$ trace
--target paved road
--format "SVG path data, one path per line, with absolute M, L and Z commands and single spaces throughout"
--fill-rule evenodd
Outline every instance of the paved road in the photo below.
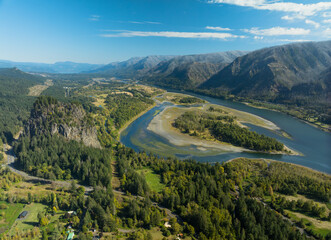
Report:
M 25 180 L 30 181 L 39 182 L 45 184 L 52 184 L 57 186 L 60 187 L 70 188 L 71 186 L 71 181 L 57 181 L 41 178 L 30 175 L 24 172 L 17 169 L 14 164 L 16 158 L 12 150 L 13 149 L 9 149 L 7 150 L 6 151 L 7 159 L 7 163 L 6 164 L 11 171 L 16 173 L 23 177 Z M 85 195 L 87 195 L 91 192 L 93 191 L 93 187 L 76 184 L 78 188 L 79 187 L 81 186 L 85 188 Z

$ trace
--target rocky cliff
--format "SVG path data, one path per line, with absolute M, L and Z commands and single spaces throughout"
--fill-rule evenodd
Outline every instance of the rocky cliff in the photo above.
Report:
M 101 146 L 97 136 L 97 131 L 81 105 L 70 103 L 62 103 L 53 98 L 41 96 L 37 99 L 31 112 L 31 116 L 25 125 L 23 135 L 30 135 L 30 136 L 51 134 L 52 135 L 57 134 L 61 135 L 70 140 L 82 141 L 87 146 L 101 148 Z

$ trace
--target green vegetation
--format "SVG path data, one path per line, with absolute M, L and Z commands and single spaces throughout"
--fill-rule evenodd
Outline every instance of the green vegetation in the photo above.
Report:
M 19 203 L 9 203 L 2 201 L 0 201 L 0 235 L 5 232 L 9 230 L 14 223 L 17 218 L 21 212 L 23 208 L 23 204 Z
M 39 177 L 55 180 L 55 179 L 68 180 L 72 178 L 79 179 L 84 184 L 94 186 L 98 185 L 108 187 L 111 182 L 111 172 L 109 151 L 84 146 L 83 144 L 75 141 L 69 141 L 60 136 L 43 135 L 31 137 L 33 138 L 25 137 L 21 138 L 14 148 L 18 158 L 16 162 L 17 166 L 24 171 Z M 40 149 L 37 151 L 33 150 L 35 149 Z
M 230 169 L 223 165 L 217 163 L 213 166 L 192 161 L 181 161 L 174 159 L 170 159 L 164 160 L 154 156 L 143 153 L 135 153 L 131 150 L 119 146 L 117 149 L 117 157 L 119 166 L 125 164 L 127 171 L 148 167 L 161 176 L 161 180 L 165 187 L 162 192 L 158 194 L 154 193 L 153 198 L 168 208 L 177 212 L 185 223 L 177 229 L 172 229 L 173 233 L 177 231 L 182 231 L 187 235 L 195 236 L 201 239 L 212 239 L 216 238 L 233 239 L 237 239 L 249 237 L 251 239 L 259 239 L 262 237 L 266 239 L 306 239 L 301 234 L 292 227 L 290 223 L 280 217 L 277 213 L 253 198 L 249 192 L 240 191 L 240 194 L 236 192 L 235 182 L 230 178 L 232 177 Z M 121 178 L 127 181 L 130 179 L 133 183 L 132 189 L 141 189 L 146 196 L 149 192 L 149 188 L 144 188 L 144 182 L 139 178 L 139 174 L 127 176 L 126 174 L 120 174 Z M 127 191 L 131 191 L 128 187 Z
M 13 235 L 14 233 L 18 231 L 22 232 L 23 231 L 31 230 L 34 228 L 32 227 L 38 226 L 39 222 L 38 218 L 38 214 L 43 212 L 46 211 L 46 207 L 48 207 L 43 204 L 37 203 L 33 203 L 29 205 L 26 205 L 22 210 L 22 211 L 26 211 L 29 213 L 28 214 L 25 218 L 21 220 L 17 220 L 14 225 L 13 225 L 9 234 Z
M 211 114 L 204 113 L 200 114 L 196 112 L 186 112 L 176 119 L 173 125 L 184 133 L 188 133 L 194 136 L 198 136 L 206 131 L 212 136 L 216 139 L 220 141 L 230 143 L 236 146 L 244 147 L 252 150 L 263 151 L 283 151 L 284 145 L 276 140 L 272 138 L 250 131 L 248 129 L 241 127 L 234 123 L 234 117 L 227 115 L 222 116 L 218 116 Z
M 33 86 L 44 82 L 43 78 L 28 74 L 20 71 L 16 69 L 0 69 L 0 85 L 1 83 L 0 92 L 0 137 L 5 143 L 12 140 L 14 135 L 19 131 L 23 124 L 23 120 L 27 120 L 31 108 L 35 98 L 33 97 L 27 96 L 29 91 L 28 89 Z
M 156 192 L 161 192 L 164 188 L 165 187 L 164 184 L 161 183 L 161 180 L 159 175 L 154 173 L 151 169 L 147 168 L 144 168 L 137 171 L 138 173 L 143 175 L 144 176 L 147 183 L 151 190 L 155 191 Z
M 206 101 L 199 98 L 184 94 L 168 92 L 157 97 L 158 100 L 161 101 L 169 101 L 175 104 L 182 105 L 188 105 L 197 104 L 206 103 Z
M 75 90 L 73 94 L 75 98 L 82 102 L 85 109 L 92 117 L 98 131 L 98 138 L 102 146 L 109 147 L 117 142 L 113 140 L 119 138 L 119 133 L 130 121 L 143 112 L 153 106 L 154 102 L 151 98 L 152 97 L 163 92 L 162 90 L 156 88 L 140 85 L 130 85 L 117 82 L 112 82 L 110 83 L 106 82 L 102 84 L 95 84 L 88 87 Z

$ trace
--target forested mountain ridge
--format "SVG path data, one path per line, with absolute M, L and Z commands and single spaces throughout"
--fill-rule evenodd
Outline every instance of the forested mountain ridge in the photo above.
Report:
M 42 77 L 29 74 L 23 72 L 15 68 L 9 68 L 7 69 L 0 69 L 0 114 L 0 136 L 4 141 L 6 137 L 9 141 L 15 133 L 17 133 L 19 129 L 22 125 L 22 121 L 28 118 L 30 110 L 32 106 L 35 99 L 34 97 L 28 96 L 29 88 L 35 85 L 44 83 L 45 79 Z
M 30 118 L 24 128 L 24 135 L 34 136 L 47 135 L 54 135 L 56 134 L 61 135 L 70 140 L 82 141 L 86 146 L 90 146 L 100 148 L 100 143 L 98 139 L 96 127 L 92 123 L 93 121 L 88 117 L 81 105 L 73 103 L 62 103 L 53 98 L 42 96 L 35 101 Z
M 215 89 L 225 90 L 232 94 L 239 96 L 251 97 L 255 99 L 264 100 L 273 100 L 277 99 L 283 101 L 300 97 L 308 91 L 310 97 L 319 98 L 320 101 L 325 101 L 326 89 L 326 82 L 319 80 L 319 75 L 331 65 L 331 41 L 325 42 L 320 42 L 298 43 L 272 47 L 259 50 L 250 53 L 244 56 L 239 57 L 228 66 L 213 76 L 199 87 L 203 89 Z
M 171 59 L 174 56 L 160 56 L 154 55 L 156 56 L 137 57 L 131 58 L 125 61 L 120 62 L 116 62 L 108 64 L 100 68 L 87 72 L 88 73 L 96 73 L 104 75 L 104 74 L 124 78 L 132 78 L 137 76 L 138 75 L 146 73 L 149 70 L 161 62 L 164 61 Z
M 187 88 L 187 89 L 196 87 L 208 79 L 226 66 L 234 60 L 234 59 L 247 53 L 248 52 L 242 51 L 229 51 L 227 52 L 214 53 L 206 54 L 198 54 L 194 55 L 178 56 L 166 61 L 161 62 L 156 66 L 149 71 L 143 76 L 141 78 L 145 81 L 161 86 L 176 88 Z
M 30 72 L 52 73 L 79 73 L 85 71 L 90 71 L 99 67 L 104 66 L 101 64 L 78 63 L 69 61 L 61 62 L 57 62 L 53 64 L 45 63 L 23 62 L 16 62 L 4 60 L 0 60 L 0 68 L 11 68 L 15 67 L 23 71 Z

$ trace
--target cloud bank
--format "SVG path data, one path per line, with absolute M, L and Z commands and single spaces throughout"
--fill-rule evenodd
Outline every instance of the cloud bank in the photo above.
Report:
M 262 10 L 276 11 L 297 14 L 291 17 L 289 15 L 288 18 L 303 18 L 308 16 L 312 16 L 319 12 L 325 11 L 331 9 L 331 2 L 319 2 L 311 4 L 307 4 L 290 2 L 275 1 L 263 0 L 210 0 L 209 3 L 227 4 L 240 6 L 245 7 L 250 7 L 255 9 Z
M 245 29 L 242 31 L 249 33 L 260 36 L 280 36 L 289 35 L 287 36 L 294 35 L 307 35 L 311 32 L 310 31 L 309 29 L 297 28 L 292 28 L 276 27 L 272 27 L 274 28 L 265 29 L 253 28 L 249 29 Z
M 241 36 L 228 33 L 208 32 L 184 32 L 162 31 L 156 32 L 142 31 L 123 31 L 114 33 L 106 34 L 102 34 L 99 36 L 108 38 L 121 37 L 155 37 L 176 38 L 193 38 L 204 39 L 208 38 L 221 39 L 242 38 L 245 38 L 245 36 Z

